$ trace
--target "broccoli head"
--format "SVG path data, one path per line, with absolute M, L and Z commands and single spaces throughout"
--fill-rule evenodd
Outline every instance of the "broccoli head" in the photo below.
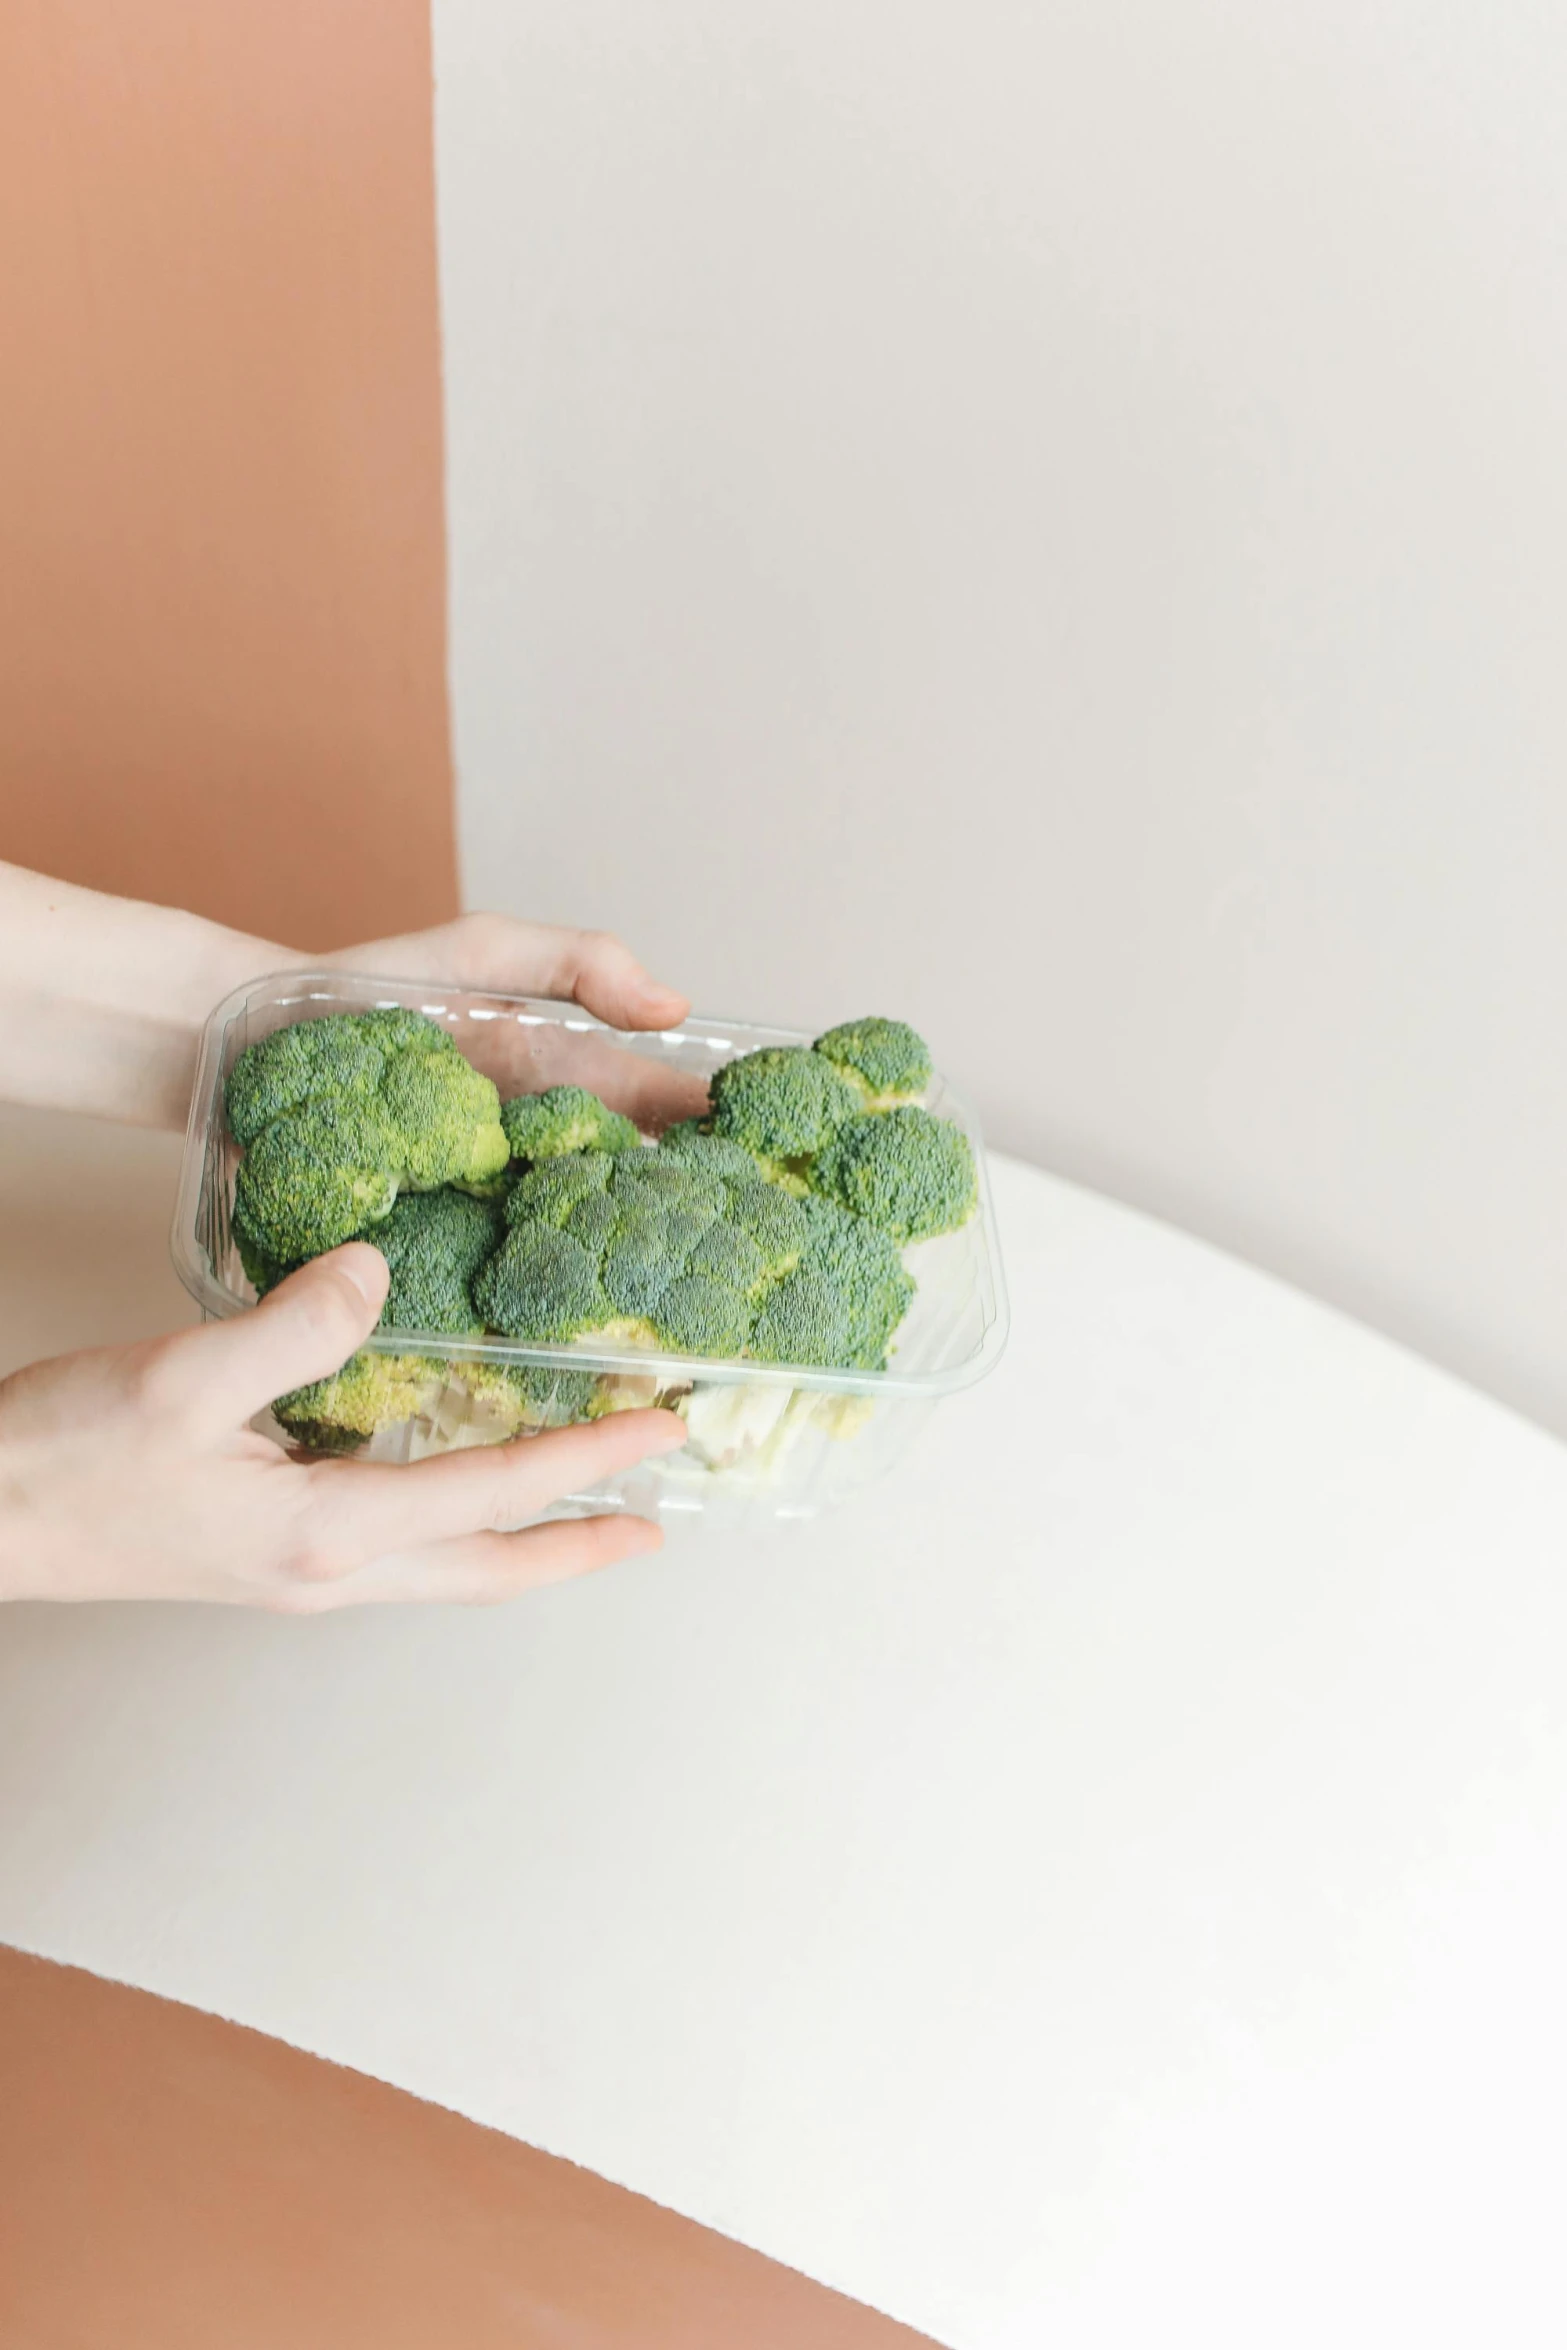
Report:
M 843 1303 L 849 1321 L 844 1367 L 866 1370 L 884 1369 L 891 1340 L 914 1298 L 916 1285 L 904 1267 L 897 1245 L 888 1235 L 862 1217 L 851 1214 L 830 1200 L 814 1197 L 801 1205 L 808 1233 L 801 1261 L 803 1270 L 827 1282 Z
M 250 1225 L 242 1194 L 237 1191 L 230 1217 L 231 1236 L 245 1274 L 261 1298 L 293 1269 L 275 1257 Z
M 861 1108 L 881 1110 L 917 1099 L 931 1081 L 932 1065 L 928 1048 L 918 1032 L 904 1023 L 875 1016 L 838 1025 L 817 1039 L 812 1050 L 829 1062 L 859 1097 Z
M 288 1433 L 313 1450 L 339 1452 L 355 1451 L 377 1432 L 415 1416 L 446 1367 L 416 1355 L 390 1355 L 366 1350 L 356 1353 L 336 1374 L 278 1398 L 272 1406 L 274 1416 Z
M 380 1326 L 409 1331 L 481 1335 L 485 1321 L 472 1296 L 472 1281 L 498 1243 L 500 1219 L 498 1208 L 459 1190 L 408 1193 L 397 1200 L 389 1216 L 374 1228 L 371 1240 L 388 1262 L 391 1278 Z
M 813 1166 L 813 1188 L 863 1217 L 901 1243 L 953 1230 L 965 1223 L 977 1204 L 977 1178 L 971 1149 L 962 1129 L 915 1106 L 859 1116 L 843 1126 Z
M 683 1210 L 706 1222 L 724 1212 L 727 1191 L 723 1179 L 688 1157 L 654 1150 L 627 1154 L 616 1161 L 610 1185 L 615 1196 L 627 1208 L 640 1205 Z
M 803 1205 L 785 1190 L 753 1174 L 745 1180 L 729 1186 L 727 1219 L 761 1249 L 767 1274 L 774 1279 L 793 1269 L 799 1261 L 809 1231 Z
M 768 1261 L 758 1243 L 737 1225 L 721 1219 L 708 1225 L 698 1238 L 688 1260 L 690 1272 L 721 1283 L 754 1302 L 766 1286 L 769 1275 Z
M 650 1317 L 659 1341 L 677 1353 L 728 1358 L 740 1354 L 751 1328 L 751 1307 L 737 1289 L 699 1274 L 687 1273 L 672 1281 L 660 1295 Z
M 832 1285 L 821 1276 L 801 1270 L 789 1274 L 768 1292 L 758 1310 L 750 1336 L 750 1352 L 760 1360 L 783 1365 L 845 1368 L 850 1347 L 850 1323 L 846 1303 Z
M 622 1214 L 619 1204 L 604 1191 L 593 1191 L 578 1199 L 569 1210 L 563 1228 L 597 1256 L 602 1256 L 621 1228 Z
M 608 1183 L 613 1162 L 605 1153 L 583 1152 L 544 1160 L 519 1178 L 506 1198 L 506 1217 L 509 1224 L 545 1223 L 561 1228 L 581 1201 L 603 1191 Z
M 379 1088 L 379 1102 L 398 1134 L 401 1182 L 420 1191 L 448 1183 L 494 1191 L 509 1162 L 510 1150 L 499 1116 L 499 1098 L 495 1085 L 453 1049 L 433 1050 L 408 1049 L 391 1058 Z
M 231 1128 L 246 1151 L 236 1182 L 235 1236 L 259 1264 L 294 1265 L 356 1236 L 389 1214 L 400 1188 L 429 1189 L 448 1182 L 484 1188 L 496 1182 L 509 1159 L 495 1087 L 458 1054 L 448 1032 L 422 1015 L 398 1007 L 297 1023 L 251 1045 L 235 1064 L 225 1092 Z
M 859 1111 L 860 1098 L 824 1057 L 803 1048 L 761 1048 L 721 1067 L 712 1079 L 713 1129 L 718 1135 L 742 1145 L 778 1179 L 798 1178 L 806 1164 L 827 1144 L 836 1128 Z
M 364 1015 L 336 1014 L 313 1020 L 302 1020 L 258 1040 L 239 1055 L 226 1081 L 225 1101 L 231 1132 L 242 1147 L 250 1145 L 268 1126 L 308 1101 L 373 1094 L 386 1064 L 386 1049 Z
M 348 1095 L 339 1100 L 311 1100 L 263 1129 L 246 1151 L 236 1176 L 236 1221 L 251 1246 L 280 1265 L 295 1265 L 351 1239 L 389 1214 L 398 1194 L 399 1138 L 374 1094 Z
M 621 1152 L 640 1145 L 639 1133 L 631 1120 L 609 1109 L 598 1097 L 576 1085 L 557 1085 L 537 1094 L 513 1098 L 502 1105 L 501 1118 L 512 1156 L 534 1163 L 584 1151 Z
M 726 1181 L 755 1173 L 755 1160 L 743 1145 L 710 1131 L 704 1122 L 686 1120 L 668 1128 L 660 1139 L 659 1152 L 691 1162 L 709 1174 Z
M 603 1286 L 617 1315 L 634 1320 L 648 1319 L 666 1287 L 683 1271 L 688 1252 L 699 1234 L 689 1218 L 651 1204 L 630 1207 L 621 1213 L 616 1231 L 606 1245 L 603 1258 Z
M 543 1223 L 514 1224 L 500 1249 L 480 1271 L 473 1288 L 475 1302 L 489 1325 L 512 1338 L 526 1343 L 558 1344 L 603 1327 L 615 1317 L 600 1280 L 596 1257 L 574 1236 Z

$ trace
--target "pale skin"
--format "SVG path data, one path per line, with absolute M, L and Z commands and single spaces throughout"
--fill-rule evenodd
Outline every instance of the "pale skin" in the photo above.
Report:
M 284 1281 L 255 1312 L 223 1323 L 33 1364 L 0 1383 L 0 1599 L 201 1598 L 301 1614 L 374 1601 L 496 1601 L 660 1546 L 660 1530 L 638 1517 L 605 1516 L 503 1532 L 560 1497 L 684 1442 L 683 1423 L 668 1411 L 624 1412 L 598 1423 L 397 1468 L 344 1460 L 296 1463 L 246 1425 L 273 1397 L 335 1371 L 374 1328 L 386 1295 L 387 1266 L 374 1247 L 356 1241 Z M 617 938 L 485 915 L 323 956 L 304 955 L 167 909 L 106 897 L 0 864 L 0 1099 L 173 1128 L 184 1124 L 200 1026 L 214 1003 L 249 978 L 288 967 L 325 966 L 571 1000 L 621 1030 L 666 1030 L 686 1016 L 687 1000 L 650 978 Z

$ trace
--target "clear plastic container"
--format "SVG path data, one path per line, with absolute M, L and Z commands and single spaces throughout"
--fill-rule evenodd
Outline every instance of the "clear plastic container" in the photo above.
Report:
M 514 1433 L 488 1416 L 481 1396 L 487 1365 L 603 1374 L 602 1395 L 621 1408 L 659 1401 L 681 1409 L 691 1431 L 686 1449 L 559 1501 L 543 1516 L 573 1516 L 622 1507 L 666 1522 L 725 1526 L 807 1520 L 885 1475 L 906 1452 L 935 1402 L 989 1373 L 1006 1344 L 1007 1306 L 981 1139 L 973 1112 L 938 1074 L 923 1097 L 929 1109 L 966 1129 L 980 1173 L 979 1209 L 961 1231 L 911 1246 L 903 1256 L 919 1287 L 884 1372 L 844 1372 L 683 1357 L 601 1341 L 546 1348 L 409 1331 L 377 1331 L 367 1343 L 373 1351 L 409 1358 L 418 1398 L 410 1417 L 378 1430 L 357 1457 L 400 1463 Z M 256 1303 L 230 1231 L 237 1149 L 226 1122 L 223 1085 L 238 1054 L 259 1038 L 301 1019 L 391 1005 L 413 1007 L 447 1026 L 458 1049 L 509 1097 L 563 1083 L 581 1084 L 632 1115 L 647 1134 L 702 1109 L 713 1071 L 757 1046 L 809 1044 L 795 1031 L 716 1019 L 690 1019 L 672 1033 L 630 1034 L 608 1029 L 574 1006 L 423 982 L 398 982 L 328 971 L 283 973 L 237 990 L 210 1015 L 202 1040 L 171 1243 L 177 1274 L 209 1320 L 245 1312 Z M 291 1451 L 299 1447 L 267 1413 L 255 1425 Z

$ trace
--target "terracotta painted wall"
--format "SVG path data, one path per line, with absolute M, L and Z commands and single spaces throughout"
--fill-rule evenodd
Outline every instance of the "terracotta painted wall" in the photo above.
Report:
M 290 943 L 327 945 L 445 917 L 456 902 L 445 686 L 440 376 L 434 234 L 429 21 L 421 0 L 7 0 L 0 22 L 0 855 L 109 889 L 180 902 Z
M 920 2350 L 921 2336 L 605 2181 L 370 2080 L 179 2005 L 0 1949 L 0 2339 L 57 2350 L 282 2350 L 530 2350 Z

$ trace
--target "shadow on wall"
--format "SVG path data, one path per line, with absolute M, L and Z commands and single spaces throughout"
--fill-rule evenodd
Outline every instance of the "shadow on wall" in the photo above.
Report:
M 422 0 L 286 0 L 216 12 L 198 0 L 23 3 L 0 22 L 0 169 L 14 230 L 0 293 L 6 376 L 0 449 L 0 856 L 99 887 L 178 903 L 291 943 L 323 946 L 448 916 L 456 898 L 444 676 L 442 468 L 427 11 Z

